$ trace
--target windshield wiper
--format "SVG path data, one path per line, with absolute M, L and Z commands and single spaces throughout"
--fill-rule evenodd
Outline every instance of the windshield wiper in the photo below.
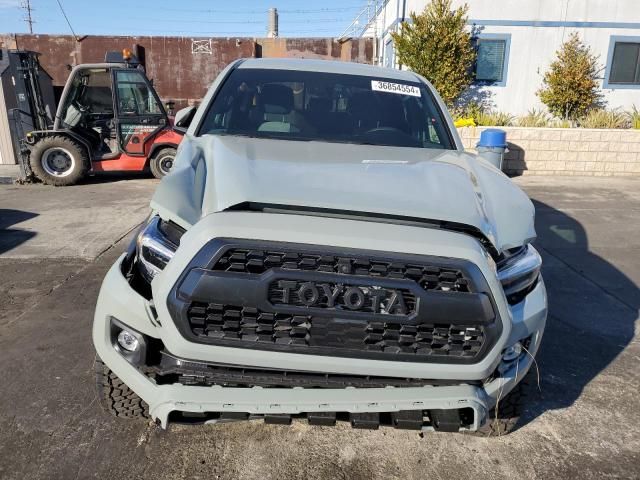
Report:
M 253 134 L 245 133 L 233 133 L 222 131 L 218 132 L 207 132 L 206 134 L 210 135 L 227 136 L 235 136 L 253 138 L 262 138 L 258 136 Z
M 236 132 L 227 132 L 222 131 L 218 132 L 206 132 L 210 135 L 229 136 L 234 136 L 251 138 L 264 139 L 289 140 L 296 141 L 317 141 L 318 139 L 311 137 L 290 136 L 284 135 L 274 135 L 270 132 L 268 135 L 256 133 Z

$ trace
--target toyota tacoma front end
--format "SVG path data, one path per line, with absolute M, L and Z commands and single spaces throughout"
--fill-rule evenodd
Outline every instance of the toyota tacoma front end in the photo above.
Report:
M 215 422 L 259 418 L 271 423 L 289 423 L 294 418 L 306 418 L 310 424 L 329 425 L 343 419 L 360 429 L 383 425 L 420 430 L 505 432 L 513 427 L 520 407 L 520 389 L 540 344 L 547 314 L 546 292 L 540 275 L 541 259 L 534 247 L 533 206 L 524 193 L 486 160 L 465 152 L 440 97 L 426 81 L 413 73 L 337 62 L 277 60 L 250 60 L 233 63 L 217 79 L 194 116 L 178 153 L 173 171 L 160 184 L 151 203 L 152 213 L 127 251 L 107 273 L 96 307 L 93 336 L 98 356 L 95 369 L 102 403 L 117 416 L 150 416 L 165 428 L 168 422 Z

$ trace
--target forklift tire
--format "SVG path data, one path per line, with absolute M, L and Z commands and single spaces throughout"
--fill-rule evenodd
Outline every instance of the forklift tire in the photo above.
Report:
M 56 135 L 48 136 L 37 142 L 31 150 L 29 157 L 30 166 L 35 176 L 45 184 L 57 186 L 64 186 L 73 185 L 83 178 L 89 169 L 89 160 L 85 149 L 80 144 L 65 136 Z
M 159 149 L 150 160 L 149 165 L 151 171 L 154 177 L 160 179 L 170 172 L 174 162 L 177 150 L 171 147 Z

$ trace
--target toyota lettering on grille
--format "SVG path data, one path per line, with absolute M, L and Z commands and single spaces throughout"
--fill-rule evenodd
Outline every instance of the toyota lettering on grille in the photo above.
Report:
M 269 300 L 273 303 L 295 306 L 354 311 L 366 313 L 401 315 L 405 316 L 415 312 L 416 301 L 409 291 L 371 286 L 349 285 L 334 283 L 288 280 L 279 280 L 273 284 L 270 290 Z

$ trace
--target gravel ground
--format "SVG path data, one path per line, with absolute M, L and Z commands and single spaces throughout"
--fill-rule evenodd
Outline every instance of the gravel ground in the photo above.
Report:
M 551 312 L 539 359 L 541 391 L 532 398 L 519 430 L 509 435 L 487 439 L 455 434 L 425 434 L 386 428 L 376 431 L 353 430 L 344 424 L 334 428 L 312 427 L 300 422 L 285 427 L 253 422 L 193 427 L 175 426 L 165 433 L 146 423 L 123 421 L 109 417 L 99 409 L 93 385 L 91 331 L 92 312 L 103 275 L 127 243 L 133 229 L 147 214 L 146 205 L 156 183 L 146 179 L 98 181 L 72 188 L 0 186 L 0 363 L 5 368 L 0 390 L 0 479 L 142 478 L 303 479 L 544 478 L 640 478 L 640 348 L 638 322 L 640 299 L 640 179 L 526 178 L 517 180 L 537 204 L 538 247 L 542 251 Z

